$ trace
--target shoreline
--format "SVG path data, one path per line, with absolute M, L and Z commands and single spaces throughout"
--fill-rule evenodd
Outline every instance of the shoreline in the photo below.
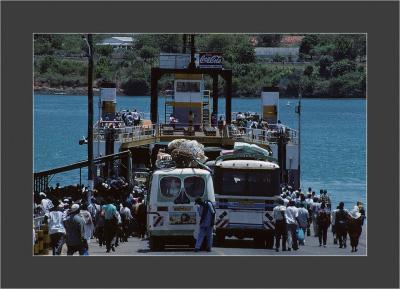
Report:
M 83 87 L 75 88 L 62 88 L 38 87 L 33 88 L 33 94 L 49 95 L 56 96 L 62 95 L 75 96 L 82 96 L 87 95 L 87 88 Z M 320 100 L 329 99 L 342 99 L 346 100 L 353 99 L 365 99 L 366 101 L 367 97 L 354 97 L 350 98 L 336 97 L 304 97 L 303 95 L 302 99 L 322 99 Z M 117 96 L 124 97 L 144 97 L 142 96 L 150 97 L 150 95 L 128 95 L 124 94 L 121 90 L 117 91 Z M 232 98 L 237 99 L 259 99 L 261 96 L 232 96 Z M 100 95 L 100 88 L 93 88 L 93 93 L 96 97 Z M 281 96 L 280 99 L 287 99 L 298 100 L 298 97 Z M 223 95 L 218 98 L 225 98 Z

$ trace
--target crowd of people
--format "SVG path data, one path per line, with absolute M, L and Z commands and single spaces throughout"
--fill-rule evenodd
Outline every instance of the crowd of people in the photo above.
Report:
M 320 190 L 320 194 L 316 195 L 315 191 L 309 188 L 307 193 L 300 192 L 289 187 L 284 187 L 278 201 L 278 205 L 273 208 L 273 216 L 275 224 L 275 250 L 278 252 L 282 243 L 282 251 L 291 250 L 298 250 L 300 245 L 305 245 L 306 236 L 311 236 L 311 224 L 313 229 L 314 237 L 318 237 L 319 246 L 327 247 L 327 236 L 330 226 L 333 234 L 333 244 L 343 248 L 347 248 L 347 236 L 350 237 L 351 252 L 356 252 L 364 221 L 366 217 L 365 210 L 362 203 L 358 201 L 350 211 L 344 208 L 344 203 L 340 202 L 336 209 L 332 210 L 332 204 L 329 196 L 326 190 Z
M 124 184 L 121 180 L 114 180 L 115 182 L 111 184 L 104 182 L 99 185 L 103 188 L 101 193 L 95 188 L 93 196 L 88 199 L 87 188 L 83 187 L 80 195 L 73 197 L 66 197 L 58 198 L 60 194 L 51 194 L 55 192 L 49 190 L 50 196 L 43 192 L 34 197 L 34 212 L 36 217 L 40 216 L 44 217 L 44 221 L 48 226 L 52 250 L 52 255 L 60 255 L 65 243 L 67 250 L 67 255 L 72 255 L 77 252 L 81 255 L 89 255 L 89 248 L 88 243 L 96 241 L 100 247 L 105 246 L 106 252 L 115 251 L 120 242 L 127 242 L 129 237 L 134 236 L 141 238 L 145 238 L 146 228 L 146 207 L 144 201 L 145 196 L 140 188 L 135 186 L 134 190 L 130 191 L 125 189 Z
M 123 110 L 120 112 L 118 112 L 106 115 L 103 115 L 100 120 L 100 127 L 113 128 L 120 128 L 124 126 L 139 126 L 141 122 L 141 114 L 135 109 L 134 108 L 131 112 L 128 108 L 127 110 Z
M 128 126 L 137 126 L 139 125 L 141 120 L 141 116 L 139 112 L 135 109 L 132 110 L 134 111 L 129 111 L 129 109 L 125 111 L 122 111 L 120 114 L 122 121 L 124 121 L 125 125 Z
M 97 242 L 100 247 L 105 246 L 105 252 L 115 251 L 120 242 L 127 242 L 129 237 L 136 237 L 144 239 L 146 235 L 146 224 L 147 214 L 143 191 L 136 185 L 133 190 L 126 190 L 123 180 L 116 180 L 111 184 L 104 182 L 99 184 L 100 188 L 94 190 L 95 194 L 88 201 L 87 188 L 81 187 L 81 194 L 74 197 L 61 197 L 54 193 L 61 189 L 58 184 L 52 191 L 51 197 L 41 191 L 34 199 L 34 212 L 38 215 L 42 215 L 48 225 L 53 255 L 60 255 L 65 244 L 67 248 L 67 255 L 72 255 L 77 252 L 81 255 L 89 255 L 89 242 Z M 275 249 L 278 253 L 282 247 L 282 251 L 297 250 L 306 244 L 306 237 L 318 237 L 319 246 L 327 247 L 327 235 L 330 227 L 333 238 L 333 244 L 343 249 L 347 248 L 347 236 L 350 240 L 351 251 L 356 253 L 366 214 L 362 203 L 358 202 L 351 210 L 347 210 L 341 201 L 333 211 L 330 198 L 326 190 L 320 190 L 319 196 L 309 187 L 307 193 L 292 189 L 291 186 L 282 188 L 282 192 L 273 211 L 273 220 L 275 224 Z M 196 199 L 196 206 L 200 218 L 195 251 L 199 251 L 203 244 L 208 252 L 212 249 L 212 229 L 214 225 L 215 209 L 212 203 Z M 99 189 L 104 190 L 103 194 L 99 194 Z
M 235 125 L 241 128 L 266 129 L 268 129 L 268 123 L 260 118 L 260 116 L 256 113 L 244 112 L 246 113 L 238 112 L 236 115 Z
M 261 118 L 257 113 L 246 113 L 238 112 L 236 115 L 236 119 L 229 127 L 233 134 L 243 135 L 247 135 L 253 139 L 266 140 L 270 140 L 271 138 L 275 138 L 279 136 L 279 134 L 283 134 L 289 137 L 288 132 L 289 134 L 290 129 L 283 125 L 280 120 L 273 124 L 269 123 Z

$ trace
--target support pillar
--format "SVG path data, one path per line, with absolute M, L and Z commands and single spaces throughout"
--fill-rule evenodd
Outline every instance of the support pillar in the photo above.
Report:
M 153 124 L 158 122 L 158 85 L 159 73 L 158 69 L 154 68 L 152 68 L 151 73 L 151 102 L 150 106 L 151 112 L 151 120 Z
M 213 81 L 212 84 L 213 88 L 212 92 L 213 104 L 213 112 L 218 119 L 218 74 L 213 74 L 212 77 Z
M 88 181 L 89 191 L 93 190 L 94 175 L 93 170 L 94 170 L 93 163 L 93 68 L 94 64 L 93 57 L 93 43 L 92 34 L 88 34 L 87 39 L 89 52 L 88 65 L 88 146 L 87 144 L 88 152 L 88 163 L 89 161 L 88 170 Z
M 227 124 L 231 124 L 231 120 L 232 110 L 231 106 L 232 102 L 232 77 L 231 70 L 229 74 L 228 72 L 225 76 L 226 88 L 225 87 L 226 99 L 226 113 L 225 111 L 226 117 L 226 122 Z

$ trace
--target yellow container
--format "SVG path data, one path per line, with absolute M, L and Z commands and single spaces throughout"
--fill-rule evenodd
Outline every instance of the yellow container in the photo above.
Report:
M 38 236 L 38 240 L 42 240 L 44 235 L 44 234 L 43 230 L 38 230 L 37 232 Z
M 192 80 L 200 80 L 202 79 L 202 75 L 200 74 L 190 74 L 180 73 L 176 73 L 175 75 L 175 79 Z
M 102 111 L 103 115 L 105 113 L 115 113 L 116 109 L 116 107 L 115 103 L 107 101 L 103 101 L 105 102 L 102 102 Z
M 45 235 L 45 242 L 46 244 L 50 244 L 51 242 L 51 240 L 50 235 L 46 234 L 48 235 Z
M 41 227 L 41 231 L 42 229 L 45 235 L 46 234 L 48 233 L 48 225 L 42 225 Z
M 34 246 L 34 254 L 37 255 L 39 254 L 39 244 L 36 243 Z
M 38 244 L 39 248 L 39 251 L 43 251 L 44 247 L 44 243 L 43 240 L 39 240 Z

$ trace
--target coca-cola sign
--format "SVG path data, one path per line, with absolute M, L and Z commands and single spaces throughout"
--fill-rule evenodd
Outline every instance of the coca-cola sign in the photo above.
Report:
M 199 55 L 199 67 L 202 68 L 222 68 L 222 62 L 223 58 L 221 53 L 207 52 L 200 52 Z

